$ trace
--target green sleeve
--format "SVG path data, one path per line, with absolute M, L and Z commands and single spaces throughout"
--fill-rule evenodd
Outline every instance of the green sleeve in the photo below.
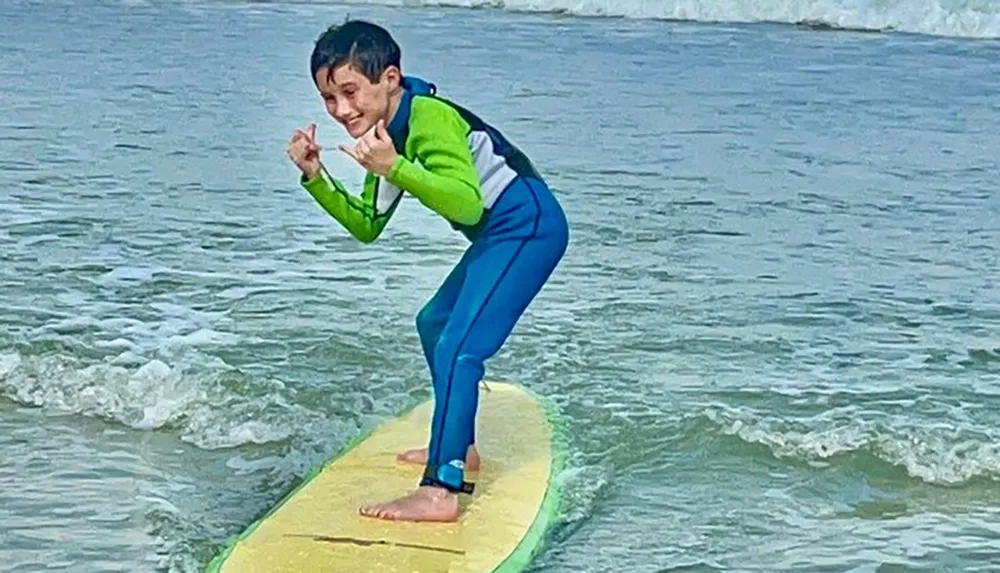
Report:
M 383 213 L 377 212 L 379 179 L 371 173 L 366 174 L 361 198 L 350 194 L 340 181 L 332 178 L 328 179 L 322 173 L 310 179 L 303 178 L 301 184 L 319 204 L 322 208 L 350 232 L 352 236 L 364 243 L 371 243 L 380 235 L 399 203 L 399 196 L 395 199 L 389 208 Z
M 456 111 L 445 103 L 428 98 L 415 98 L 412 103 L 407 144 L 407 153 L 420 163 L 398 156 L 386 178 L 399 188 L 404 189 L 429 208 L 451 221 L 466 225 L 474 225 L 481 218 L 484 208 L 479 185 L 479 176 L 474 166 L 468 142 L 470 127 Z

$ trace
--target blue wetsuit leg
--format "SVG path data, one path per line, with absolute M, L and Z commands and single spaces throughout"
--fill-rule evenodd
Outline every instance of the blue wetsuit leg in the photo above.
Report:
M 434 354 L 439 340 L 457 300 L 466 275 L 466 270 L 473 253 L 468 249 L 458 263 L 440 286 L 435 294 L 423 307 L 416 316 L 416 327 L 432 380 L 435 380 Z
M 435 294 L 423 307 L 416 316 L 416 327 L 424 354 L 433 380 L 434 372 L 434 353 L 439 339 L 457 299 L 465 278 L 470 252 L 466 251 L 462 258 L 440 286 Z
M 460 491 L 466 452 L 473 439 L 479 385 L 484 373 L 484 362 L 495 354 L 506 340 L 527 307 L 546 282 L 564 254 L 568 243 L 568 226 L 564 212 L 544 182 L 530 178 L 518 178 L 512 182 L 489 211 L 486 220 L 456 269 L 431 301 L 420 313 L 427 336 L 421 335 L 426 351 L 433 335 L 439 331 L 430 362 L 434 382 L 435 402 L 427 467 L 421 484 L 445 486 L 454 491 Z M 450 466 L 444 472 L 458 477 L 458 481 L 443 478 L 442 466 Z M 459 282 L 457 296 L 452 297 Z

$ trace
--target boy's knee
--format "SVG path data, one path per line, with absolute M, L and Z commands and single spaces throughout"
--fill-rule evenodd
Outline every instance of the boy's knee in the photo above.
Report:
M 445 333 L 438 340 L 435 346 L 435 363 L 442 365 L 442 370 L 471 370 L 481 375 L 484 370 L 484 363 L 487 357 L 471 349 L 467 343 L 463 345 L 461 339 Z
M 485 372 L 484 361 L 482 357 L 471 354 L 460 354 L 456 359 L 456 367 L 467 371 L 471 374 L 470 378 L 474 379 L 478 383 L 482 378 Z
M 418 334 L 421 338 L 426 340 L 434 337 L 437 329 L 435 323 L 435 314 L 432 306 L 428 303 L 418 312 L 415 319 L 416 327 Z

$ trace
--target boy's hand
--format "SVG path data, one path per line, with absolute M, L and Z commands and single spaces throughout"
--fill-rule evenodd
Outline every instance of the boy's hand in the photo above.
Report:
M 316 125 L 311 122 L 306 130 L 296 129 L 289 143 L 287 153 L 290 158 L 299 168 L 307 179 L 313 179 L 321 170 L 319 151 L 323 148 L 315 142 Z
M 342 145 L 338 147 L 370 172 L 383 177 L 387 176 L 393 165 L 398 155 L 382 120 L 375 124 L 358 142 L 355 146 L 349 147 Z

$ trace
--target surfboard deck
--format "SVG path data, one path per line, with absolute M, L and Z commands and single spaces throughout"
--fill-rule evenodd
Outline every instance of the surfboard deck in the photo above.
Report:
M 488 390 L 480 389 L 476 437 L 483 464 L 480 471 L 465 478 L 477 484 L 473 495 L 460 495 L 462 514 L 456 523 L 424 523 L 384 521 L 360 516 L 357 508 L 373 501 L 386 501 L 414 490 L 422 474 L 423 466 L 397 462 L 396 453 L 427 444 L 433 407 L 431 398 L 355 439 L 340 454 L 314 470 L 277 505 L 228 543 L 207 566 L 206 573 L 317 573 L 321 572 L 422 573 L 513 573 L 523 570 L 541 547 L 560 507 L 560 492 L 556 479 L 566 459 L 555 408 L 521 385 L 487 381 Z

